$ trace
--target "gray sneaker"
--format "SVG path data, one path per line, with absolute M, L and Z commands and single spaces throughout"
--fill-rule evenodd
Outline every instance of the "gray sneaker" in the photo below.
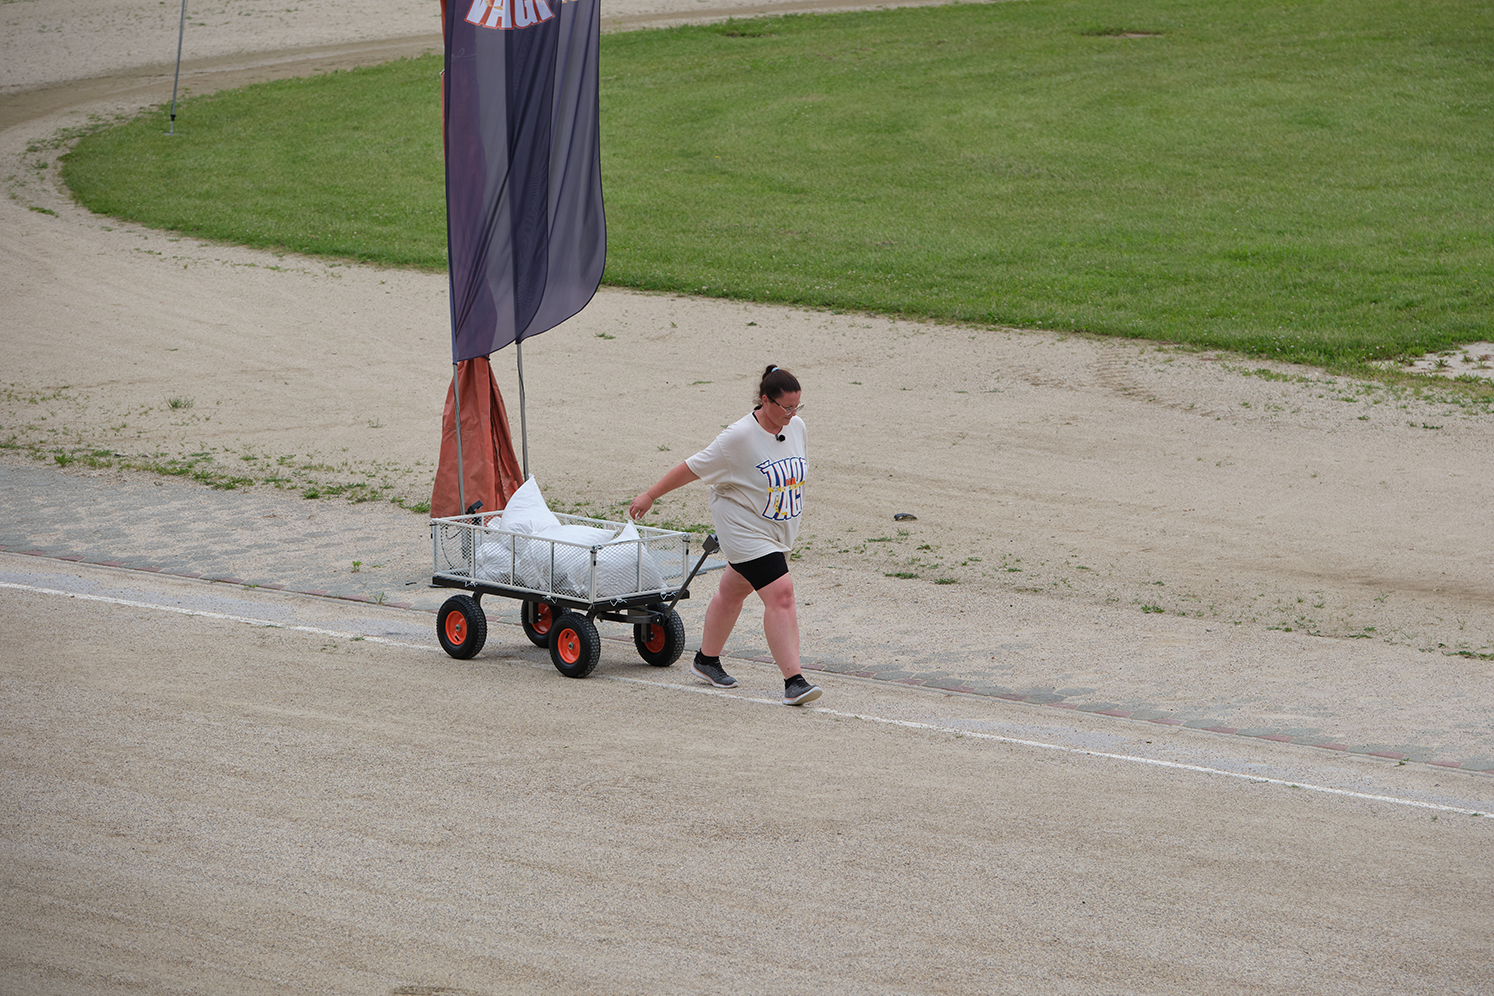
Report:
M 730 688 L 737 685 L 737 680 L 725 672 L 719 662 L 719 658 L 708 658 L 697 651 L 691 669 L 692 673 L 714 686 L 720 688 Z
M 783 702 L 787 705 L 801 705 L 819 698 L 823 691 L 817 686 L 811 684 L 800 674 L 786 680 Z

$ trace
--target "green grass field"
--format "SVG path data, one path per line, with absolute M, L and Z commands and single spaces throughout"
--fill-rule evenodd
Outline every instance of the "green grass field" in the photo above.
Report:
M 603 167 L 609 230 L 610 284 L 968 322 L 1152 338 L 1346 370 L 1372 359 L 1418 354 L 1494 335 L 1494 6 L 1482 1 L 1325 0 L 1319 3 L 1201 0 L 1019 0 L 1015 2 L 780 18 L 604 36 L 602 50 Z M 90 209 L 220 240 L 394 264 L 444 269 L 445 239 L 436 58 L 189 99 L 170 138 L 159 113 L 84 138 L 65 160 L 66 180 Z

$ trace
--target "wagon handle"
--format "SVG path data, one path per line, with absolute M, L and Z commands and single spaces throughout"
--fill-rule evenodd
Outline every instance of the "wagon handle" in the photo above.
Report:
M 719 542 L 715 534 L 711 534 L 706 537 L 702 547 L 702 553 L 700 557 L 683 584 L 676 591 L 673 599 L 668 606 L 668 612 L 673 610 L 695 576 L 701 569 L 706 558 L 720 549 Z

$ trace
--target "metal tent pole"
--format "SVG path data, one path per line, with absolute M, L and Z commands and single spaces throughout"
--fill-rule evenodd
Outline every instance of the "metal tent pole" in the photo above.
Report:
M 176 115 L 177 97 L 183 41 L 186 5 L 186 0 L 182 0 L 181 13 L 179 28 L 178 50 L 173 88 L 173 97 L 168 134 L 174 134 L 174 124 Z
M 519 389 L 520 410 L 521 418 L 521 439 L 523 462 L 523 476 L 527 482 L 529 475 L 527 436 L 527 426 L 521 340 L 515 340 Z

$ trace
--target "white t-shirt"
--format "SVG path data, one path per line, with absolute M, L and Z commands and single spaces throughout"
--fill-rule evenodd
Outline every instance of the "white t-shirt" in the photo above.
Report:
M 790 552 L 798 531 L 802 506 L 802 489 L 807 470 L 806 457 L 807 431 L 802 419 L 794 415 L 783 431 L 784 442 L 764 429 L 751 413 L 726 428 L 709 446 L 684 461 L 690 470 L 711 486 L 709 506 L 722 551 L 729 563 L 743 563 L 775 552 Z

